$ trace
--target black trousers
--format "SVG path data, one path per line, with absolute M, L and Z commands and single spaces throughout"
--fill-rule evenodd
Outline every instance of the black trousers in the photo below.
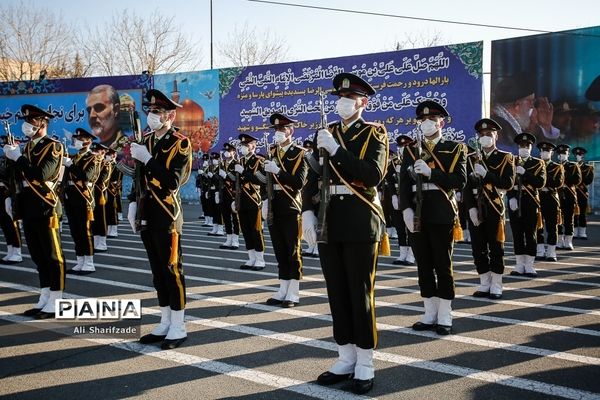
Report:
M 200 188 L 196 188 L 200 190 L 200 194 L 199 196 L 202 209 L 204 215 L 206 216 L 210 216 L 209 213 L 210 211 L 207 203 L 206 192 Z
M 95 205 L 93 213 L 94 215 L 94 220 L 91 225 L 92 225 L 92 234 L 95 236 L 107 236 L 106 206 L 106 201 L 105 192 L 102 192 L 102 197 L 100 194 L 101 192 L 96 189 L 94 191 L 95 201 Z
M 504 274 L 504 243 L 498 240 L 498 231 L 501 218 L 496 212 L 489 212 L 483 219 L 480 225 L 475 228 L 469 216 L 468 221 L 468 227 L 471 233 L 471 245 L 474 261 L 478 274 L 483 274 L 489 272 L 500 274 Z
M 536 227 L 537 223 L 537 215 L 538 209 L 534 202 L 525 198 L 526 195 L 523 193 L 521 217 L 518 217 L 518 210 L 514 211 L 509 209 L 510 224 L 512 232 L 514 245 L 514 251 L 515 255 L 525 255 L 534 256 L 536 255 L 537 239 L 537 231 Z
M 232 210 L 231 205 L 233 201 L 228 195 L 223 195 L 224 199 L 221 200 L 221 213 L 226 234 L 234 234 L 239 235 L 240 231 L 240 225 L 237 213 L 234 213 Z
M 278 264 L 278 278 L 284 280 L 289 280 L 294 279 L 299 281 L 302 277 L 302 263 L 300 237 L 301 235 L 301 219 L 298 213 L 279 215 L 275 214 L 273 220 L 273 225 L 268 226 L 274 251 Z
M 572 193 L 571 190 L 566 189 L 562 189 L 560 193 L 560 206 L 562 213 L 563 224 L 558 228 L 558 233 L 562 235 L 573 235 L 574 231 L 574 221 L 575 217 L 574 213 L 577 202 L 577 196 Z
M 582 193 L 581 191 L 577 191 L 577 201 L 579 208 L 579 216 L 575 217 L 574 226 L 577 227 L 587 227 L 587 218 L 586 216 L 588 204 L 588 193 Z
M 88 256 L 93 255 L 93 245 L 91 227 L 91 221 L 88 220 L 87 204 L 83 204 L 66 198 L 65 205 L 71 236 L 75 244 L 75 251 L 77 256 Z
M 354 344 L 359 347 L 365 349 L 375 348 L 377 344 L 377 337 L 374 295 L 374 289 L 379 243 L 360 243 L 319 243 L 319 255 L 326 283 L 328 296 L 333 322 L 333 336 L 338 345 Z
M 51 217 L 44 217 L 46 218 L 23 219 L 23 226 L 25 237 L 31 258 L 36 265 L 39 277 L 40 288 L 49 287 L 51 291 L 62 291 L 65 287 L 65 268 L 64 259 L 58 227 L 55 228 L 51 227 Z
M 12 217 L 7 214 L 5 210 L 4 203 L 6 197 L 0 195 L 0 228 L 4 234 L 7 245 L 15 247 L 21 247 L 21 238 L 20 231 L 18 226 L 18 222 L 13 220 Z
M 107 193 L 107 201 L 105 205 L 106 221 L 106 225 L 118 225 L 118 212 L 117 197 L 108 190 Z
M 545 243 L 549 245 L 557 245 L 559 207 L 560 206 L 557 194 L 553 194 L 552 192 L 547 192 L 541 191 L 540 194 L 541 211 L 543 220 L 543 227 L 537 231 L 537 243 Z M 546 232 L 546 240 L 544 240 L 544 228 Z
M 431 224 L 422 222 L 421 228 L 421 232 L 415 233 L 409 233 L 409 239 L 418 267 L 418 280 L 420 288 L 421 297 L 427 298 L 436 297 L 451 300 L 455 298 L 455 289 L 452 266 L 453 240 L 452 230 L 453 224 Z
M 141 231 L 141 237 L 146 249 L 152 272 L 153 278 L 153 284 L 157 292 L 158 301 L 160 307 L 170 306 L 171 309 L 176 311 L 184 309 L 186 304 L 186 294 L 185 279 L 183 271 L 181 248 L 181 241 L 179 235 L 175 245 L 177 249 L 177 257 L 176 262 L 171 266 L 169 262 L 171 256 L 173 236 L 167 229 L 159 230 L 147 229 Z
M 393 224 L 397 232 L 398 238 L 398 242 L 399 246 L 409 246 L 409 244 L 406 226 L 403 219 L 402 212 L 398 210 L 392 210 L 392 216 Z
M 257 226 L 262 221 L 261 216 L 261 209 L 257 207 L 252 209 L 240 210 L 238 214 L 240 225 L 245 242 L 246 250 L 254 250 L 260 252 L 264 252 L 264 240 L 262 228 Z

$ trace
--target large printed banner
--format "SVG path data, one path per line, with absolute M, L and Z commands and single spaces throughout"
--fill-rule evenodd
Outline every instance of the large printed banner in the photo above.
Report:
M 1 83 L 0 88 L 0 118 L 7 118 L 13 126 L 14 135 L 20 137 L 21 122 L 18 118 L 20 106 L 25 103 L 34 104 L 56 115 L 50 126 L 49 134 L 66 143 L 78 126 L 92 131 L 102 143 L 118 149 L 120 164 L 133 166 L 129 151 L 129 142 L 132 132 L 132 111 L 138 110 L 144 128 L 145 118 L 141 105 L 145 92 L 150 88 L 159 89 L 184 106 L 177 113 L 175 124 L 191 140 L 194 151 L 194 168 L 198 167 L 200 154 L 221 151 L 225 142 L 237 143 L 238 134 L 247 133 L 260 137 L 264 153 L 264 133 L 269 131 L 268 117 L 275 112 L 281 112 L 300 121 L 294 135 L 298 143 L 312 137 L 320 121 L 318 101 L 318 91 L 332 91 L 332 78 L 339 72 L 354 72 L 370 83 L 378 93 L 370 99 L 364 118 L 385 124 L 392 142 L 398 134 L 415 135 L 415 108 L 421 100 L 430 99 L 440 102 L 448 109 L 450 116 L 443 135 L 454 140 L 465 141 L 472 135 L 474 122 L 481 117 L 482 85 L 482 41 L 448 46 L 300 62 L 171 74 L 85 78 Z M 180 193 L 187 202 L 197 199 L 193 176 Z M 330 122 L 335 121 L 335 96 L 328 95 L 324 105 Z M 131 180 L 124 179 L 124 193 L 128 193 Z
M 534 134 L 538 141 L 549 141 L 553 143 L 567 143 L 572 147 L 579 146 L 587 148 L 587 160 L 600 160 L 600 26 L 581 29 L 494 41 L 492 43 L 491 86 L 492 108 L 491 113 L 504 127 L 502 134 L 504 147 L 514 149 L 513 141 L 515 134 L 524 131 Z

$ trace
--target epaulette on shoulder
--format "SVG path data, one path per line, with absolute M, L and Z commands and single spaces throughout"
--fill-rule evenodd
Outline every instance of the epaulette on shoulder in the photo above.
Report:
M 329 128 L 333 128 L 334 127 L 338 124 L 340 124 L 340 121 L 336 121 L 328 123 L 327 127 Z
M 367 121 L 363 122 L 367 125 L 376 126 L 374 127 L 381 128 L 385 128 L 385 126 L 383 124 L 375 122 L 369 121 Z
M 188 137 L 182 133 L 181 133 L 178 131 L 174 131 L 173 134 L 173 136 L 180 140 L 184 140 L 189 138 Z

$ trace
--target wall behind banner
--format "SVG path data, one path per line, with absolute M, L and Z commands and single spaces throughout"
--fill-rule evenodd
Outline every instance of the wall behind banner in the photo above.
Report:
M 353 72 L 364 78 L 378 91 L 370 100 L 364 118 L 368 120 L 383 123 L 388 130 L 391 142 L 400 134 L 414 135 L 416 104 L 425 99 L 432 99 L 444 105 L 451 115 L 443 133 L 449 139 L 464 141 L 472 135 L 473 123 L 481 117 L 482 101 L 482 41 L 448 46 L 298 62 L 171 74 L 88 78 L 0 83 L 0 117 L 5 117 L 15 124 L 13 132 L 20 136 L 20 122 L 17 118 L 21 104 L 28 103 L 40 106 L 55 114 L 57 118 L 51 123 L 50 134 L 61 140 L 79 127 L 90 129 L 86 107 L 86 99 L 90 90 L 99 84 L 108 84 L 114 87 L 122 98 L 120 119 L 124 136 L 131 136 L 130 111 L 136 109 L 142 117 L 142 127 L 146 126 L 141 104 L 145 92 L 154 86 L 184 106 L 177 113 L 175 125 L 191 139 L 194 151 L 194 169 L 199 166 L 198 159 L 201 153 L 220 151 L 227 140 L 237 145 L 238 134 L 245 133 L 259 136 L 264 147 L 263 133 L 269 131 L 268 117 L 274 112 L 282 112 L 300 121 L 296 130 L 295 139 L 299 143 L 313 135 L 319 121 L 318 90 L 332 91 L 332 79 L 338 72 Z M 194 174 L 180 192 L 184 201 L 197 201 Z M 335 97 L 328 96 L 325 104 L 330 122 L 335 121 Z M 120 149 L 119 158 L 124 165 L 132 166 L 127 142 Z M 131 178 L 125 178 L 123 193 L 127 194 L 131 185 Z

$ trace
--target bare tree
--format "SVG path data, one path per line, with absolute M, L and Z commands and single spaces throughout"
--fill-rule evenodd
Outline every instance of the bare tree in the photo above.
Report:
M 126 9 L 114 13 L 111 20 L 103 25 L 90 29 L 80 37 L 80 47 L 83 53 L 83 58 L 89 62 L 94 72 L 101 75 L 140 74 L 143 70 L 152 73 L 168 73 L 177 71 L 198 69 L 202 60 L 198 51 L 199 45 L 193 42 L 182 33 L 174 17 L 162 14 L 156 9 L 149 18 L 143 18 L 131 11 Z
M 402 39 L 395 38 L 393 44 L 386 49 L 388 50 L 399 50 L 432 47 L 442 45 L 445 40 L 441 32 L 436 30 L 435 31 L 421 32 L 406 32 Z
M 52 10 L 41 8 L 36 4 L 21 2 L 17 4 L 0 6 L 0 70 L 0 81 L 37 79 L 43 75 L 47 78 L 66 77 L 73 51 L 72 40 L 73 33 L 72 28 L 64 23 Z
M 237 67 L 282 62 L 287 55 L 288 47 L 284 40 L 274 34 L 269 30 L 258 32 L 256 28 L 249 28 L 247 22 L 242 28 L 235 27 L 233 33 L 229 34 L 227 40 L 217 45 L 218 53 L 222 57 L 224 66 L 232 66 Z

